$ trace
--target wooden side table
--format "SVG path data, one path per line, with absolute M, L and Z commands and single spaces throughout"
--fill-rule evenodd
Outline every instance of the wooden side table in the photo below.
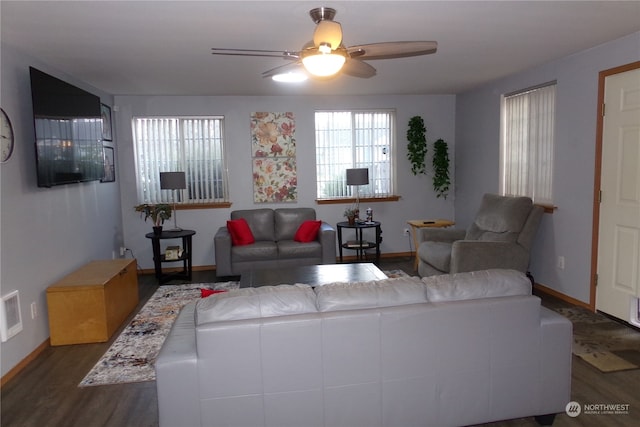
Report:
M 415 251 L 414 270 L 418 269 L 418 264 L 419 260 L 418 255 L 418 228 L 444 228 L 449 227 L 455 225 L 455 222 L 453 221 L 442 219 L 421 219 L 419 220 L 408 220 L 407 222 L 412 228 L 412 233 L 414 244 Z
M 193 230 L 180 230 L 176 231 L 162 231 L 159 235 L 154 233 L 148 233 L 144 236 L 152 240 L 153 254 L 155 273 L 159 283 L 161 284 L 172 279 L 185 279 L 191 281 L 192 275 L 192 236 L 197 233 Z M 167 259 L 160 249 L 160 240 L 167 239 L 182 239 L 182 246 L 183 252 L 181 256 L 175 259 Z M 162 263 L 167 263 L 169 262 L 182 262 L 183 266 L 182 270 L 175 273 L 164 274 L 162 270 Z

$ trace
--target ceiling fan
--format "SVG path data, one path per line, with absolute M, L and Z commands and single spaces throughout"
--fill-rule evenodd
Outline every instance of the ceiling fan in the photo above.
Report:
M 289 74 L 300 70 L 301 66 L 310 74 L 316 77 L 325 78 L 333 76 L 340 72 L 354 77 L 369 78 L 376 75 L 376 69 L 363 60 L 393 59 L 431 54 L 437 51 L 437 41 L 406 41 L 384 42 L 351 46 L 347 47 L 342 43 L 342 28 L 340 23 L 334 20 L 336 9 L 325 7 L 313 8 L 309 13 L 316 26 L 313 36 L 313 40 L 307 43 L 298 51 L 287 51 L 219 48 L 212 48 L 212 55 L 223 55 L 263 57 L 276 57 L 291 61 L 289 63 L 273 68 L 262 73 L 262 77 L 274 77 Z

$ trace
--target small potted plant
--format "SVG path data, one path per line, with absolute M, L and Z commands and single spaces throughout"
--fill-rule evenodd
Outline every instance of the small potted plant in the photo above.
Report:
M 149 218 L 152 220 L 154 233 L 160 234 L 162 230 L 162 226 L 165 220 L 171 218 L 172 210 L 171 205 L 167 204 L 141 204 L 134 207 L 136 212 L 140 212 L 143 217 L 145 221 Z
M 346 208 L 344 212 L 344 215 L 348 220 L 349 225 L 353 225 L 355 224 L 356 214 L 356 210 L 351 208 Z

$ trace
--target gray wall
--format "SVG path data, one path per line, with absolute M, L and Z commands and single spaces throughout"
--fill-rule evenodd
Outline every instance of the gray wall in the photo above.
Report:
M 456 222 L 468 226 L 484 192 L 498 192 L 500 100 L 502 94 L 557 79 L 556 145 L 554 171 L 554 199 L 558 209 L 552 214 L 545 214 L 535 244 L 531 268 L 537 282 L 584 302 L 589 302 L 592 223 L 597 106 L 598 73 L 603 70 L 640 60 L 640 32 L 503 79 L 458 96 L 456 102 Z M 565 270 L 558 269 L 556 261 L 558 256 L 565 256 Z
M 225 225 L 231 210 L 267 207 L 315 207 L 318 218 L 333 224 L 345 220 L 342 215 L 347 203 L 324 205 L 316 205 L 314 111 L 320 109 L 395 108 L 397 113 L 397 193 L 401 198 L 399 202 L 366 203 L 361 208 L 372 207 L 375 219 L 382 222 L 383 238 L 382 253 L 409 252 L 409 239 L 402 235 L 402 229 L 408 227 L 405 220 L 426 217 L 449 218 L 453 217 L 453 201 L 435 197 L 429 176 L 412 176 L 406 156 L 406 131 L 409 118 L 415 115 L 423 116 L 427 130 L 427 139 L 431 143 L 441 137 L 450 143 L 450 157 L 454 157 L 455 95 L 412 96 L 390 96 L 311 97 L 303 96 L 251 97 L 208 96 L 196 97 L 158 96 L 119 96 L 115 97 L 116 117 L 119 124 L 118 138 L 119 178 L 122 183 L 122 213 L 126 246 L 132 249 L 144 269 L 153 267 L 150 241 L 143 236 L 151 230 L 151 224 L 143 221 L 133 208 L 138 202 L 135 188 L 134 159 L 132 144 L 131 118 L 135 116 L 190 115 L 225 115 L 225 133 L 232 207 L 227 209 L 178 210 L 178 226 L 195 230 L 193 262 L 196 267 L 215 264 L 213 238 L 219 227 Z M 290 112 L 295 114 L 297 147 L 298 203 L 278 204 L 254 204 L 252 194 L 251 144 L 249 125 L 251 113 L 257 111 Z
M 16 139 L 14 153 L 7 163 L 0 164 L 1 206 L 0 284 L 2 296 L 18 288 L 24 330 L 1 345 L 2 376 L 49 337 L 45 288 L 75 269 L 93 259 L 111 259 L 113 251 L 119 248 L 122 236 L 119 183 L 103 183 L 95 182 L 55 187 L 50 189 L 38 188 L 36 181 L 33 118 L 31 107 L 29 72 L 28 67 L 33 66 L 100 96 L 104 103 L 110 104 L 112 100 L 109 96 L 14 50 L 6 45 L 1 45 L 1 95 L 2 107 L 8 114 L 12 122 Z M 33 301 L 37 304 L 38 318 L 31 319 L 30 306 Z

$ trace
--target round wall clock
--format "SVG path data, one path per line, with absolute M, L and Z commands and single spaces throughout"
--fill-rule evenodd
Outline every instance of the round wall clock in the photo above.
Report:
M 8 160 L 13 152 L 14 144 L 14 134 L 11 122 L 8 116 L 4 110 L 0 108 L 0 162 L 4 162 Z

